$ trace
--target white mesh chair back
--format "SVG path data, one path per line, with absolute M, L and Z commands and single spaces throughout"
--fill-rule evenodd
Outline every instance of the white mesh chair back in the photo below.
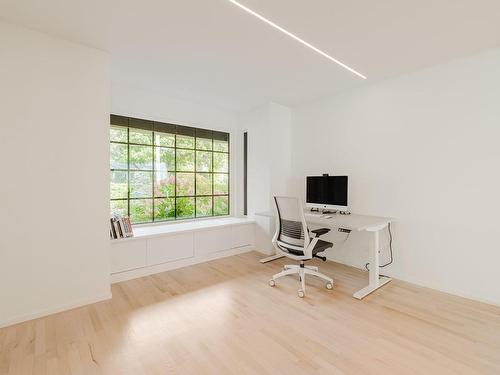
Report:
M 280 247 L 284 248 L 288 251 L 303 251 L 309 244 L 310 240 L 307 227 L 304 216 L 303 208 L 299 199 L 295 197 L 274 197 L 278 216 L 277 241 Z

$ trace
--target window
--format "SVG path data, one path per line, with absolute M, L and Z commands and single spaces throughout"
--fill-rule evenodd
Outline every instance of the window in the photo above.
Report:
M 229 134 L 221 132 L 111 115 L 110 148 L 111 213 L 130 216 L 132 224 L 167 221 L 171 220 L 225 215 L 229 215 Z

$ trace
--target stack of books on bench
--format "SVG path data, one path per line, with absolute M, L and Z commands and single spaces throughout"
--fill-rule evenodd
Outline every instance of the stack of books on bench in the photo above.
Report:
M 133 230 L 130 219 L 129 217 L 123 217 L 119 215 L 113 215 L 110 220 L 110 239 L 117 239 L 124 238 L 133 237 Z

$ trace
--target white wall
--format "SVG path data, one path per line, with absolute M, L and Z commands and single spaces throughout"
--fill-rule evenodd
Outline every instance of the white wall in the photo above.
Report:
M 109 64 L 107 55 L 99 51 L 53 38 L 29 30 L 0 23 L 0 94 L 1 112 L 0 159 L 2 163 L 0 222 L 0 326 L 110 297 L 108 208 L 109 204 Z
M 230 133 L 230 205 L 231 213 L 236 216 L 242 215 L 242 203 L 242 154 L 243 136 L 238 124 L 238 114 L 198 103 L 192 103 L 166 96 L 156 92 L 141 89 L 118 83 L 112 83 L 112 97 L 111 112 L 115 114 L 182 125 L 222 131 Z
M 149 91 L 114 82 L 112 86 L 111 112 L 115 114 L 121 115 L 175 123 L 182 125 L 208 128 L 223 131 L 229 131 L 237 128 L 237 114 L 229 111 L 221 110 L 217 108 L 198 103 L 192 103 L 166 96 L 154 91 Z
M 346 174 L 350 176 L 350 202 L 353 212 L 391 216 L 395 218 L 394 233 L 395 264 L 384 272 L 401 279 L 464 296 L 500 304 L 500 255 L 497 229 L 500 209 L 500 146 L 500 49 L 390 80 L 298 108 L 293 113 L 293 177 L 296 194 L 303 194 L 305 176 L 309 174 Z M 332 250 L 330 257 L 360 267 L 365 263 L 366 242 L 354 236 L 347 247 Z
M 274 222 L 267 218 L 254 216 L 255 212 L 269 211 L 275 206 L 271 199 L 275 195 L 288 195 L 291 170 L 291 112 L 289 108 L 273 103 L 269 103 L 240 116 L 241 127 L 248 132 L 248 215 L 256 220 L 256 249 L 263 252 L 272 253 L 273 249 L 270 241 L 274 230 Z

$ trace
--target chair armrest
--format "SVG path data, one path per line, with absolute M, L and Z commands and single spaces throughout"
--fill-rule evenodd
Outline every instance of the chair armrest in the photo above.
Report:
M 310 232 L 315 234 L 317 238 L 318 237 L 321 236 L 331 231 L 330 230 L 329 228 L 321 228 L 319 229 L 311 230 Z

